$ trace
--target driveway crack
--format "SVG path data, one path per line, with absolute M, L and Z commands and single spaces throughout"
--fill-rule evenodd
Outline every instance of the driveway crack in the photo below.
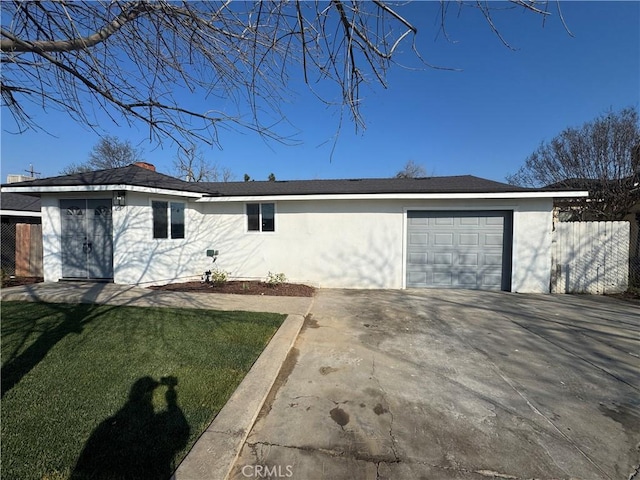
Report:
M 307 446 L 285 445 L 274 443 L 261 441 L 259 442 L 247 443 L 252 452 L 255 452 L 255 457 L 263 462 L 267 460 L 265 457 L 260 458 L 257 452 L 258 447 L 267 447 L 265 448 L 275 447 L 296 450 L 311 453 L 318 453 L 337 458 L 350 458 L 354 460 L 362 461 L 375 464 L 377 470 L 381 463 L 399 463 L 396 460 L 379 456 L 369 455 L 357 453 L 349 453 L 344 450 L 338 450 Z
M 382 399 L 385 404 L 386 413 L 388 413 L 390 417 L 389 432 L 389 436 L 391 440 L 391 448 L 395 459 L 395 463 L 401 462 L 397 450 L 397 441 L 395 437 L 393 432 L 394 420 L 394 415 L 391 409 L 387 398 L 387 394 L 386 390 L 382 386 L 380 380 L 377 378 L 375 368 L 375 355 L 372 359 L 372 371 L 371 376 L 378 386 L 378 388 L 382 393 Z

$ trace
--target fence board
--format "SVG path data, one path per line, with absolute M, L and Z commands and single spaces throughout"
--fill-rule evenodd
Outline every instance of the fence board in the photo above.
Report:
M 562 222 L 556 224 L 552 242 L 552 274 L 551 289 L 552 293 L 588 293 L 597 294 L 621 292 L 627 290 L 629 283 L 629 242 L 630 226 L 628 221 L 617 222 Z
M 43 277 L 43 259 L 42 224 L 31 224 L 30 243 L 30 248 L 29 269 L 30 273 L 29 276 L 34 276 Z
M 31 230 L 29 224 L 16 224 L 16 253 L 15 257 L 16 267 L 15 266 L 16 276 L 29 276 L 30 271 L 29 266 L 31 238 Z

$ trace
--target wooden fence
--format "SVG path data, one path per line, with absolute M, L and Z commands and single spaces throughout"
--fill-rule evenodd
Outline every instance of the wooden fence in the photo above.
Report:
M 43 271 L 42 225 L 34 223 L 3 223 L 1 240 L 2 244 L 2 269 L 6 275 L 43 277 Z
M 629 284 L 629 249 L 630 227 L 629 222 L 619 221 L 615 222 L 564 222 L 556 223 L 552 241 L 552 260 L 551 293 L 588 293 L 595 294 L 616 293 L 627 291 Z

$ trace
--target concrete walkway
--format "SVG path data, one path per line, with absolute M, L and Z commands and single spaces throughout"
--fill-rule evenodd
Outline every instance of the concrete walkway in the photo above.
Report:
M 133 286 L 108 283 L 78 282 L 59 282 L 57 283 L 40 283 L 31 285 L 5 288 L 0 291 L 0 300 L 5 301 L 37 301 L 59 303 L 90 303 L 147 307 L 164 307 L 209 309 L 229 311 L 235 310 L 242 311 L 267 312 L 300 315 L 304 316 L 310 307 L 313 298 L 246 295 L 212 294 L 162 291 Z

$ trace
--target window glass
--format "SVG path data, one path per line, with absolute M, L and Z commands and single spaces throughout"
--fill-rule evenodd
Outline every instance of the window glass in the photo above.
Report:
M 263 232 L 271 232 L 275 231 L 275 209 L 273 203 L 266 203 L 261 205 L 262 220 L 261 224 Z
M 247 204 L 246 207 L 247 212 L 248 228 L 249 231 L 260 231 L 260 204 Z
M 160 201 L 152 201 L 153 219 L 153 238 L 157 238 L 160 239 L 164 238 L 168 238 L 168 202 Z
M 176 202 L 171 202 L 171 238 L 178 239 L 183 239 L 185 230 L 184 225 L 184 203 Z

